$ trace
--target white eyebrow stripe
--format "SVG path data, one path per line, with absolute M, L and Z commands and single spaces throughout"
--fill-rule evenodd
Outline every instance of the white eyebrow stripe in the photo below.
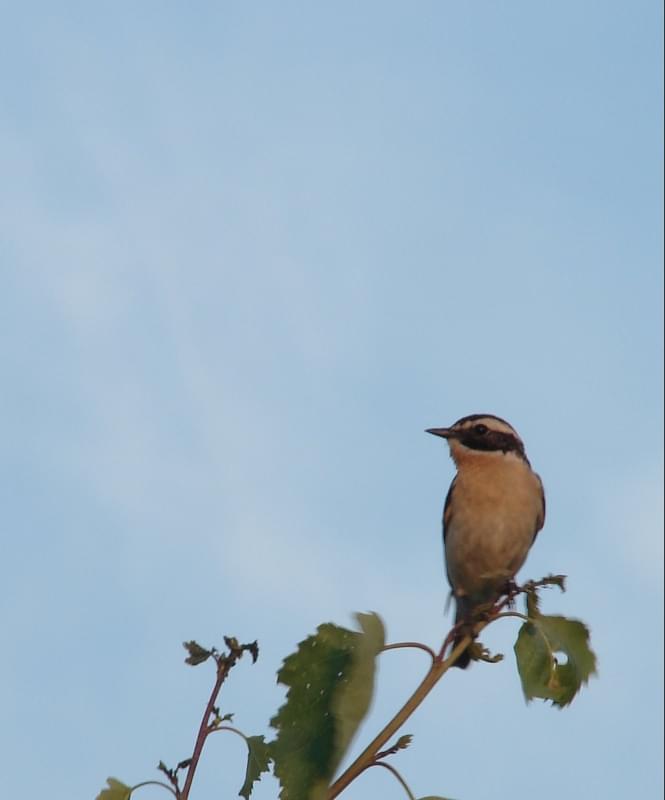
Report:
M 475 425 L 482 424 L 486 425 L 490 430 L 510 434 L 521 440 L 519 436 L 513 427 L 504 421 L 491 417 L 480 417 L 476 419 L 463 421 L 459 428 L 463 430 L 473 428 Z

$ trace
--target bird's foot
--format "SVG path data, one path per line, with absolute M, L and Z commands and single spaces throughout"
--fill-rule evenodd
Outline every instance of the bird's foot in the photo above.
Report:
M 501 590 L 500 597 L 506 597 L 508 609 L 514 609 L 517 595 L 525 591 L 525 589 L 516 583 L 512 578 L 506 581 Z

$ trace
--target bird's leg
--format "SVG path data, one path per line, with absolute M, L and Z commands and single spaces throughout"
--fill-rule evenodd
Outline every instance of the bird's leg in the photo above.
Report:
M 525 591 L 525 589 L 517 584 L 513 579 L 508 579 L 503 586 L 499 596 L 499 601 L 502 597 L 506 598 L 508 609 L 514 609 L 517 595 Z
M 477 634 L 476 630 L 478 623 L 489 621 L 493 617 L 494 602 L 488 602 L 481 605 L 475 606 L 472 611 L 454 625 L 451 633 L 453 637 L 453 647 L 460 640 L 468 636 L 473 640 L 466 651 L 472 660 L 491 660 L 491 656 L 485 647 L 480 643 L 475 641 Z

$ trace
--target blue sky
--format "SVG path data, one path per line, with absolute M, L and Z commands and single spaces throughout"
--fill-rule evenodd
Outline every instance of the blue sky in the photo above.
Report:
M 463 800 L 497 797 L 657 797 L 662 791 L 662 8 L 658 2 L 584 2 L 156 3 L 23 3 L 4 8 L 0 79 L 0 319 L 3 546 L 0 750 L 6 763 L 2 789 L 9 797 L 93 798 L 109 774 L 131 783 L 152 777 L 159 758 L 172 764 L 188 755 L 210 683 L 210 671 L 184 667 L 182 640 L 213 644 L 229 633 L 262 646 L 258 665 L 238 667 L 221 700 L 243 731 L 262 734 L 284 695 L 273 679 L 282 659 L 323 620 L 349 625 L 353 611 L 376 610 L 386 621 L 390 640 L 440 641 L 447 628 L 439 517 L 453 469 L 443 444 L 422 432 L 473 412 L 496 412 L 517 426 L 548 491 L 548 521 L 521 576 L 568 573 L 569 593 L 547 595 L 545 609 L 587 620 L 600 661 L 600 677 L 564 712 L 523 701 L 511 653 L 511 622 L 488 632 L 484 642 L 507 655 L 505 662 L 448 675 L 406 727 L 415 744 L 394 759 L 417 795 L 441 794 Z M 357 747 L 398 707 L 425 668 L 421 653 L 382 656 L 377 700 Z M 234 797 L 243 779 L 242 742 L 220 737 L 210 743 L 193 797 Z M 387 771 L 375 770 L 344 793 L 351 800 L 402 797 Z M 257 800 L 276 798 L 276 782 L 266 777 L 254 792 Z

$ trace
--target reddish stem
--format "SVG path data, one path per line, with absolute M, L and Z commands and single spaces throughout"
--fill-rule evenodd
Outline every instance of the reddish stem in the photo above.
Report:
M 206 738 L 211 731 L 210 726 L 210 718 L 213 712 L 217 697 L 233 663 L 225 660 L 220 659 L 217 663 L 217 678 L 205 709 L 196 740 L 194 749 L 183 789 L 179 794 L 178 800 L 188 800 L 189 794 L 198 763 L 200 759 Z

